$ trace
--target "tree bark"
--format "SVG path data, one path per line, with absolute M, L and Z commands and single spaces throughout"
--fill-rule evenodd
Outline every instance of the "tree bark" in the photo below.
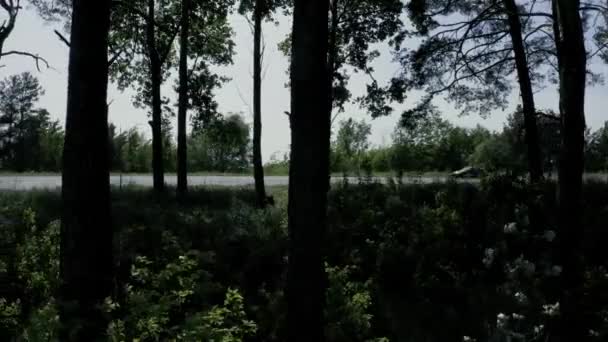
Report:
M 62 326 L 60 333 L 60 341 L 105 341 L 107 321 L 99 306 L 105 298 L 112 294 L 113 282 L 113 262 L 112 245 L 113 233 L 110 214 L 107 105 L 106 105 L 108 74 L 108 37 L 110 10 L 110 0 L 85 1 L 74 0 L 73 5 L 68 84 L 68 96 L 62 178 L 62 195 L 63 205 L 61 233 L 59 309 Z
M 182 0 L 181 17 L 180 49 L 179 72 L 178 128 L 177 151 L 177 190 L 178 196 L 184 196 L 187 192 L 187 147 L 186 130 L 188 99 L 188 46 L 189 28 L 190 0 Z
M 329 74 L 327 63 L 328 49 L 328 0 L 296 0 L 294 4 L 291 79 L 291 148 L 288 214 L 289 235 L 290 239 L 287 289 L 288 321 L 288 341 L 293 342 L 323 341 L 326 277 L 324 268 L 323 247 L 326 228 L 326 211 L 329 180 L 330 117 L 327 110 L 329 99 L 326 85 Z
M 146 35 L 150 66 L 151 85 L 152 97 L 152 118 L 151 122 L 152 134 L 152 151 L 153 186 L 155 191 L 160 192 L 164 191 L 164 176 L 162 130 L 162 103 L 161 96 L 162 74 L 162 64 L 156 41 L 155 14 L 155 0 L 148 0 L 148 19 L 146 22 Z
M 536 117 L 536 111 L 532 86 L 526 52 L 522 36 L 522 28 L 517 6 L 514 0 L 504 0 L 509 26 L 509 32 L 512 40 L 523 108 L 525 135 L 525 139 L 527 147 L 527 155 L 530 178 L 531 183 L 538 183 L 543 177 L 542 159 L 540 147 L 540 142 Z
M 260 207 L 265 207 L 267 203 L 264 180 L 264 171 L 262 162 L 261 145 L 262 124 L 261 119 L 261 86 L 262 58 L 261 43 L 263 11 L 264 0 L 255 0 L 254 17 L 254 64 L 253 87 L 253 110 L 254 114 L 253 129 L 253 160 L 255 187 L 257 196 L 257 202 Z
M 559 207 L 558 262 L 562 265 L 560 307 L 561 315 L 553 330 L 554 341 L 583 341 L 587 339 L 586 319 L 582 305 L 584 265 L 579 253 L 584 232 L 582 225 L 582 180 L 584 165 L 584 141 L 585 125 L 584 104 L 586 80 L 586 54 L 583 29 L 579 11 L 580 2 L 576 0 L 553 0 L 554 31 L 558 56 L 561 127 L 562 138 L 559 171 Z

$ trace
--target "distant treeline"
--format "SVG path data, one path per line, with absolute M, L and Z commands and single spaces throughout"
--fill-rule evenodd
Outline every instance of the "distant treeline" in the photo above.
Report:
M 392 172 L 397 174 L 403 172 L 444 172 L 457 170 L 469 165 L 479 167 L 489 171 L 507 170 L 524 173 L 527 169 L 525 134 L 522 111 L 519 109 L 510 115 L 501 132 L 493 132 L 479 125 L 474 128 L 465 128 L 456 126 L 438 116 L 430 117 L 412 127 L 396 126 L 392 136 L 391 146 L 372 147 L 368 139 L 371 133 L 371 126 L 364 121 L 345 120 L 340 123 L 331 147 L 331 172 L 336 173 L 359 174 Z M 560 145 L 559 122 L 557 115 L 551 112 L 538 113 L 543 164 L 545 173 L 556 172 Z M 603 127 L 593 132 L 587 131 L 586 138 L 585 168 L 587 172 L 600 172 L 608 170 L 608 121 Z M 288 164 L 288 155 L 281 158 L 274 157 L 265 167 L 271 173 L 287 172 Z
M 370 143 L 371 127 L 366 121 L 342 120 L 336 128 L 331 148 L 331 172 L 336 173 L 361 174 L 370 173 L 430 171 L 446 172 L 472 165 L 489 171 L 510 170 L 525 172 L 527 166 L 525 158 L 526 152 L 523 112 L 519 109 L 511 114 L 501 132 L 492 132 L 481 126 L 466 128 L 456 126 L 436 115 L 429 117 L 413 126 L 398 125 L 393 132 L 391 146 L 372 147 Z M 43 92 L 36 78 L 28 73 L 11 76 L 0 82 L 0 163 L 2 170 L 12 171 L 57 172 L 61 170 L 61 156 L 63 148 L 64 132 L 60 122 L 51 120 L 48 111 L 35 106 Z M 188 152 L 188 168 L 190 172 L 251 172 L 252 153 L 250 127 L 238 113 L 215 117 L 204 126 L 194 125 L 187 142 Z M 136 173 L 152 173 L 152 141 L 136 126 L 122 132 L 110 123 L 108 137 L 111 170 L 115 172 Z M 557 164 L 560 140 L 558 116 L 551 112 L 538 113 L 544 172 L 553 172 Z M 585 169 L 589 172 L 608 171 L 608 121 L 601 129 L 586 134 Z M 167 123 L 164 132 L 164 165 L 168 172 L 176 172 L 177 148 Z M 289 165 L 288 153 L 282 156 L 275 154 L 265 166 L 267 174 L 287 174 Z

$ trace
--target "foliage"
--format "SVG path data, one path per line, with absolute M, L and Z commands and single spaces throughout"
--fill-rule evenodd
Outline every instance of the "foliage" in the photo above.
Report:
M 587 139 L 585 165 L 586 169 L 592 171 L 604 171 L 608 170 L 608 122 L 605 122 L 603 127 L 592 133 Z
M 241 116 L 237 114 L 230 114 L 225 117 L 219 117 L 214 120 L 205 128 L 192 133 L 188 146 L 190 149 L 189 168 L 201 170 L 214 170 L 222 172 L 232 171 L 237 172 L 246 170 L 249 166 L 251 149 L 250 142 L 250 129 Z
M 554 235 L 555 185 L 548 182 L 541 187 L 542 200 L 536 199 L 521 180 L 500 176 L 485 180 L 479 185 L 450 183 L 421 185 L 377 184 L 363 180 L 358 184 L 335 184 L 330 191 L 326 247 L 328 283 L 326 317 L 328 342 L 354 341 L 451 340 L 456 336 L 468 336 L 482 342 L 495 334 L 525 333 L 527 337 L 552 321 L 543 311 L 552 312 L 558 290 L 550 252 Z M 192 189 L 183 203 L 178 205 L 172 192 L 162 199 L 142 189 L 114 189 L 112 203 L 116 230 L 117 282 L 123 290 L 105 304 L 114 321 L 109 329 L 115 341 L 130 341 L 134 338 L 168 340 L 211 340 L 241 341 L 244 335 L 256 341 L 283 341 L 286 309 L 282 290 L 286 276 L 287 230 L 287 195 L 284 189 L 272 189 L 278 205 L 263 210 L 255 209 L 255 191 L 234 189 Z M 26 294 L 5 299 L 0 306 L 0 324 L 16 329 L 20 336 L 38 336 L 55 331 L 57 322 L 52 289 L 56 284 L 57 223 L 53 223 L 60 213 L 57 192 L 3 194 L 0 198 L 3 240 L 12 241 L 16 232 L 22 232 L 19 261 Z M 598 341 L 606 336 L 605 310 L 606 305 L 605 232 L 606 213 L 605 183 L 592 183 L 585 187 L 585 241 L 581 251 L 588 265 L 586 287 L 589 328 L 599 335 Z M 538 228 L 530 226 L 529 204 L 539 200 L 546 221 Z M 495 329 L 497 318 L 505 323 L 500 331 Z M 22 210 L 31 206 L 37 213 L 35 221 L 31 210 Z M 0 259 L 10 266 L 4 255 Z
M 264 171 L 265 175 L 273 176 L 274 175 L 287 175 L 289 172 L 289 154 L 285 152 L 281 158 L 278 153 L 274 153 L 270 158 L 269 162 L 264 165 Z
M 461 110 L 461 114 L 478 113 L 484 117 L 494 109 L 506 107 L 508 96 L 512 90 L 512 74 L 516 71 L 513 46 L 510 35 L 507 9 L 503 1 L 466 1 L 416 0 L 407 4 L 407 13 L 414 29 L 402 33 L 403 36 L 423 39 L 414 50 L 395 44 L 397 59 L 403 67 L 401 74 L 391 79 L 385 87 L 374 83 L 371 88 L 376 99 L 370 99 L 373 116 L 385 115 L 391 112 L 391 108 L 387 103 L 394 101 L 402 103 L 411 90 L 423 90 L 425 94 L 415 107 L 406 110 L 401 114 L 404 121 L 412 122 L 428 115 L 435 97 L 442 96 Z M 527 11 L 534 12 L 536 1 L 525 1 L 521 3 L 522 33 L 527 54 L 526 58 L 534 86 L 541 86 L 547 79 L 556 80 L 555 66 L 554 39 L 543 28 L 551 25 L 544 16 L 526 15 Z
M 2 168 L 23 171 L 59 170 L 61 165 L 60 153 L 63 146 L 63 133 L 58 121 L 51 121 L 49 112 L 44 109 L 34 108 L 44 92 L 37 78 L 26 72 L 21 74 L 9 76 L 0 82 L 0 160 Z
M 369 147 L 368 139 L 371 132 L 371 125 L 363 121 L 358 122 L 350 118 L 341 122 L 338 131 L 334 146 L 332 150 L 333 156 L 333 162 L 332 169 L 343 171 L 350 170 L 360 170 L 362 162 L 362 156 Z
M 212 66 L 225 66 L 231 64 L 234 51 L 233 32 L 228 22 L 228 16 L 234 4 L 233 0 L 196 1 L 191 2 L 193 6 L 190 20 L 192 32 L 197 32 L 190 39 L 189 51 L 192 62 L 189 78 L 189 108 L 193 110 L 192 122 L 193 130 L 199 130 L 207 125 L 219 115 L 215 98 L 215 91 L 229 79 L 212 71 Z
M 190 255 L 182 255 L 176 260 L 167 264 L 157 273 L 152 268 L 153 264 L 147 257 L 137 257 L 131 269 L 132 283 L 126 285 L 126 313 L 124 318 L 112 321 L 108 329 L 110 341 L 141 340 L 169 340 L 174 341 L 213 340 L 229 342 L 238 342 L 249 336 L 254 335 L 256 331 L 256 324 L 248 319 L 244 309 L 244 299 L 237 290 L 228 288 L 223 306 L 215 306 L 207 311 L 190 312 L 188 309 L 197 298 L 203 274 L 196 260 L 196 253 L 192 251 Z M 105 303 L 109 312 L 118 310 L 120 305 L 109 299 Z M 179 320 L 175 318 L 175 313 L 184 318 Z
M 377 83 L 373 77 L 374 68 L 370 65 L 380 54 L 374 45 L 382 43 L 390 39 L 392 44 L 397 44 L 403 36 L 399 34 L 403 24 L 400 19 L 403 9 L 403 2 L 395 0 L 358 0 L 354 1 L 342 0 L 334 0 L 330 2 L 329 33 L 329 46 L 328 59 L 331 76 L 332 94 L 332 108 L 341 113 L 344 109 L 344 105 L 351 100 L 352 95 L 347 87 L 352 72 L 361 72 L 370 76 L 370 84 L 368 88 L 368 95 L 357 100 L 368 107 L 375 101 L 377 94 L 371 91 Z M 279 44 L 279 49 L 287 56 L 291 55 L 290 46 L 291 34 Z
M 372 305 L 372 300 L 370 288 L 372 281 L 360 282 L 352 280 L 352 274 L 355 270 L 353 266 L 337 267 L 331 267 L 326 265 L 326 271 L 328 275 L 327 304 L 325 315 L 328 323 L 325 330 L 326 337 L 329 341 L 336 342 L 356 341 L 377 342 L 389 342 L 384 338 L 371 338 L 372 322 L 373 317 L 370 313 L 370 309 Z

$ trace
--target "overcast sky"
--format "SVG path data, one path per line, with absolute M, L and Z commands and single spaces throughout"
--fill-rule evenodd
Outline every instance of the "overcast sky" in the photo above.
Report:
M 60 26 L 43 23 L 32 10 L 24 10 L 19 15 L 15 30 L 5 44 L 4 50 L 21 50 L 39 54 L 48 60 L 53 68 L 37 72 L 34 63 L 26 57 L 11 56 L 1 59 L 0 78 L 25 71 L 31 71 L 38 77 L 46 92 L 38 106 L 48 109 L 53 117 L 64 122 L 66 105 L 68 49 L 54 34 L 53 30 Z M 288 149 L 290 137 L 288 120 L 284 112 L 289 110 L 289 89 L 284 86 L 287 82 L 287 60 L 277 48 L 277 43 L 281 41 L 291 28 L 291 18 L 279 17 L 279 26 L 269 23 L 264 24 L 264 34 L 266 46 L 264 61 L 265 74 L 263 81 L 262 101 L 263 105 L 263 129 L 262 144 L 264 160 L 268 160 L 273 153 L 283 154 Z M 232 79 L 216 94 L 222 112 L 242 112 L 251 123 L 250 107 L 252 94 L 252 36 L 247 21 L 242 16 L 232 15 L 231 20 L 235 33 L 236 53 L 233 66 L 216 70 Z M 131 103 L 132 93 L 128 91 L 123 93 L 119 92 L 114 85 L 110 85 L 109 98 L 111 102 L 109 118 L 121 130 L 136 126 L 150 134 L 145 111 L 133 107 Z M 492 130 L 500 130 L 507 116 L 519 102 L 518 93 L 513 92 L 508 110 L 493 112 L 486 120 L 476 115 L 459 117 L 453 106 L 441 101 L 437 103 L 445 118 L 459 125 L 470 127 L 480 124 Z M 349 105 L 339 119 L 350 117 L 367 120 L 373 124 L 371 140 L 374 145 L 390 144 L 390 136 L 398 119 L 398 115 L 373 120 L 361 109 L 354 105 Z M 608 118 L 608 86 L 602 85 L 588 88 L 586 112 L 587 122 L 592 129 L 598 129 Z M 398 72 L 398 65 L 393 64 L 389 49 L 381 46 L 382 56 L 374 62 L 375 78 L 381 82 L 387 80 Z M 537 108 L 557 109 L 558 103 L 557 91 L 553 86 L 536 93 Z M 355 97 L 364 93 L 367 76 L 354 74 L 348 86 Z M 597 63 L 592 66 L 596 72 L 607 75 L 608 70 L 605 64 Z M 168 82 L 163 95 L 176 98 L 172 88 L 172 82 Z M 409 96 L 405 106 L 413 106 L 418 96 Z

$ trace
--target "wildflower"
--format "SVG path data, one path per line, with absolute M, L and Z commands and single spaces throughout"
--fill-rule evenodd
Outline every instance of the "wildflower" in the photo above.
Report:
M 473 338 L 472 338 L 469 336 L 463 336 L 463 342 L 474 342 L 477 340 Z
M 520 314 L 514 313 L 512 315 L 513 319 L 518 320 L 522 320 L 526 317 L 525 316 Z
M 527 302 L 527 296 L 522 292 L 516 292 L 514 296 L 518 303 L 523 304 Z
M 506 224 L 504 227 L 504 233 L 507 234 L 511 234 L 517 232 L 517 224 L 514 222 L 513 222 Z
M 559 302 L 554 303 L 556 304 L 549 304 L 543 305 L 543 313 L 546 315 L 551 316 L 555 316 L 559 314 L 560 306 Z
M 540 324 L 542 325 L 536 326 L 534 328 L 534 332 L 537 336 L 538 335 L 542 333 L 544 329 L 544 325 Z
M 497 316 L 497 322 L 496 320 L 497 325 L 499 328 L 503 328 L 506 326 L 508 318 L 504 313 L 499 313 Z
M 591 329 L 589 331 L 589 336 L 594 337 L 599 337 L 600 333 L 596 331 Z

